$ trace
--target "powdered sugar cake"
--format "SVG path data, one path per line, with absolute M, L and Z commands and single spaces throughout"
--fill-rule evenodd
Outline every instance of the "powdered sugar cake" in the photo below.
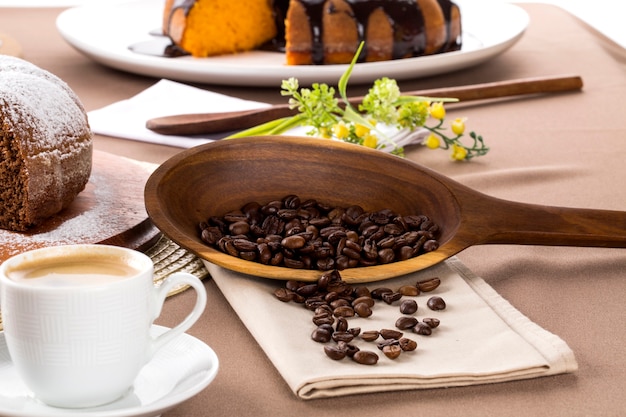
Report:
M 155 167 L 151 164 L 143 163 L 101 151 L 94 151 L 92 173 L 85 190 L 78 195 L 68 208 L 48 219 L 42 224 L 24 233 L 0 230 L 0 262 L 20 252 L 45 246 L 81 243 L 105 243 L 139 249 L 147 248 L 159 237 L 159 233 L 148 218 L 145 208 L 143 195 L 145 182 Z

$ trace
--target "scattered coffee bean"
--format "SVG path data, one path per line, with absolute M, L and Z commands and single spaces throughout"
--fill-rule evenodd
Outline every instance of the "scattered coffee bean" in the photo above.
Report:
M 382 300 L 382 295 L 387 293 L 391 293 L 394 291 L 390 288 L 384 287 L 378 287 L 371 291 L 371 297 L 374 299 Z
M 418 281 L 416 285 L 419 289 L 420 291 L 425 292 L 429 292 L 434 290 L 439 286 L 441 282 L 439 278 L 435 277 L 436 278 L 425 279 L 427 280 Z
M 412 330 L 414 333 L 426 336 L 428 336 L 432 334 L 432 328 L 426 324 L 422 322 L 415 324 L 417 325 L 412 328 Z
M 427 324 L 427 325 L 433 329 L 438 327 L 440 323 L 440 320 L 435 318 L 431 318 L 429 317 L 427 318 L 423 318 L 422 321 Z
M 398 292 L 405 296 L 415 296 L 419 295 L 420 291 L 418 287 L 416 286 L 410 285 L 406 285 L 401 287 L 396 291 Z
M 365 331 L 361 334 L 361 338 L 366 341 L 371 342 L 376 340 L 380 336 L 379 331 L 375 330 L 371 330 L 369 331 Z
M 438 296 L 434 296 L 430 298 L 429 298 L 427 302 L 427 306 L 432 310 L 436 311 L 443 310 L 446 308 L 446 304 L 444 300 L 440 297 Z
M 400 348 L 404 351 L 414 351 L 417 347 L 417 342 L 411 339 L 407 338 L 402 338 L 398 341 Z
M 391 329 L 381 329 L 379 332 L 381 337 L 384 339 L 399 339 L 403 336 L 403 332 Z
M 311 337 L 313 340 L 319 343 L 325 343 L 330 341 L 331 339 L 331 332 L 326 329 L 325 329 L 318 327 L 312 332 Z
M 324 347 L 324 351 L 326 355 L 330 358 L 334 360 L 340 360 L 346 357 L 347 353 L 347 350 L 338 346 L 339 345 L 325 345 Z
M 398 292 L 391 292 L 389 293 L 385 293 L 381 295 L 382 300 L 388 304 L 392 304 L 392 303 L 401 299 L 402 298 L 402 294 Z
M 332 334 L 331 338 L 336 342 L 342 341 L 347 343 L 351 342 L 354 338 L 353 334 L 347 331 L 336 331 Z
M 416 301 L 411 299 L 406 299 L 408 300 L 403 300 L 400 306 L 400 312 L 403 314 L 409 315 L 413 314 L 418 311 L 418 306 Z
M 402 316 L 396 320 L 395 325 L 398 329 L 403 330 L 411 329 L 417 325 L 419 320 L 415 317 L 411 316 Z
M 354 306 L 354 312 L 360 317 L 365 317 L 363 318 L 370 317 L 373 313 L 371 307 L 367 304 L 363 302 L 360 302 Z
M 418 309 L 417 302 L 412 299 L 404 299 L 400 304 L 400 310 L 403 315 L 397 319 L 395 325 L 398 330 L 392 329 L 369 330 L 362 332 L 360 327 L 349 327 L 349 319 L 356 315 L 365 318 L 373 314 L 373 309 L 378 299 L 390 304 L 408 294 L 415 294 L 420 283 L 426 289 L 434 289 L 440 284 L 439 277 L 421 281 L 414 286 L 406 285 L 395 291 L 389 288 L 381 287 L 371 290 L 364 286 L 353 286 L 342 280 L 339 270 L 324 271 L 317 282 L 300 282 L 293 280 L 286 281 L 284 288 L 279 288 L 274 291 L 274 296 L 279 300 L 285 302 L 293 302 L 301 304 L 313 313 L 312 320 L 316 327 L 310 335 L 315 342 L 326 344 L 324 348 L 325 354 L 333 360 L 340 360 L 348 356 L 358 363 L 372 365 L 378 363 L 379 357 L 375 352 L 363 351 L 351 343 L 358 336 L 365 342 L 374 342 L 387 358 L 395 359 L 403 352 L 409 352 L 417 349 L 417 342 L 404 336 L 403 330 L 410 330 L 416 334 L 427 336 L 432 334 L 433 329 L 439 326 L 440 320 L 429 316 L 421 322 L 413 315 Z M 426 302 L 430 309 L 445 309 L 445 303 L 440 296 L 433 296 Z M 360 239 L 346 233 L 338 239 Z M 282 216 L 291 216 L 290 212 L 284 211 Z M 268 237 L 271 242 L 281 238 Z M 333 215 L 342 216 L 339 212 Z
M 378 362 L 379 358 L 376 353 L 371 351 L 360 350 L 354 354 L 352 358 L 356 363 L 367 365 L 374 365 Z
M 382 350 L 383 354 L 390 359 L 395 359 L 400 356 L 402 350 L 400 346 L 396 344 L 392 345 L 390 345 L 384 346 Z

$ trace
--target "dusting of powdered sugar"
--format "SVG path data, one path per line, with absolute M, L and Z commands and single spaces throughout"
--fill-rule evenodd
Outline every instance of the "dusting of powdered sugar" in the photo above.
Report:
M 83 243 L 98 243 L 127 231 L 148 218 L 143 199 L 143 185 L 156 165 L 133 160 L 96 151 L 94 155 L 94 168 L 86 188 L 67 209 L 49 219 L 45 224 L 31 232 L 23 233 L 0 230 L 0 245 L 5 259 L 11 256 L 27 250 L 54 245 L 61 245 Z M 126 195 L 120 191 L 125 189 L 119 185 L 123 181 L 129 182 L 128 173 L 133 172 L 133 179 L 137 184 L 132 195 Z M 114 158 L 126 165 L 129 169 L 118 170 L 105 169 L 111 162 L 110 158 Z M 121 201 L 134 201 L 134 204 L 120 204 Z M 85 201 L 90 201 L 86 208 Z

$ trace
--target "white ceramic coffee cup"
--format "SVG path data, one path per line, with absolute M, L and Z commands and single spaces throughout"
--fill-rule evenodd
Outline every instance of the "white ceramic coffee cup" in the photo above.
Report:
M 37 399 L 51 406 L 70 408 L 84 408 L 105 404 L 121 397 L 131 389 L 134 380 L 142 368 L 159 348 L 186 331 L 199 319 L 206 305 L 206 292 L 201 281 L 193 275 L 185 273 L 173 273 L 157 288 L 153 283 L 153 262 L 144 253 L 120 247 L 101 245 L 67 245 L 33 250 L 10 258 L 0 265 L 0 284 L 2 317 L 5 337 L 11 358 L 18 374 Z M 197 293 L 195 305 L 189 314 L 180 324 L 156 338 L 149 336 L 152 323 L 160 314 L 169 291 L 181 285 L 190 285 Z M 131 271 L 123 271 L 120 278 L 106 272 L 103 281 L 73 271 L 69 273 L 65 270 L 80 265 L 79 269 L 88 271 L 101 261 L 130 267 Z M 41 278 L 19 277 L 34 267 Z M 57 272 L 43 271 L 38 268 L 51 264 L 50 270 L 63 269 L 60 279 Z M 63 266 L 55 266 L 67 260 L 71 263 Z

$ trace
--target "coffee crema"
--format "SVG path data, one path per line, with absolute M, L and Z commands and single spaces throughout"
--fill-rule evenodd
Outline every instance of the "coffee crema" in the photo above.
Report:
M 54 286 L 58 287 L 77 286 L 89 286 L 107 284 L 137 275 L 140 271 L 120 258 L 106 259 L 95 257 L 78 256 L 70 257 L 66 257 L 49 259 L 15 266 L 8 271 L 8 277 L 15 282 L 24 283 L 40 286 Z

